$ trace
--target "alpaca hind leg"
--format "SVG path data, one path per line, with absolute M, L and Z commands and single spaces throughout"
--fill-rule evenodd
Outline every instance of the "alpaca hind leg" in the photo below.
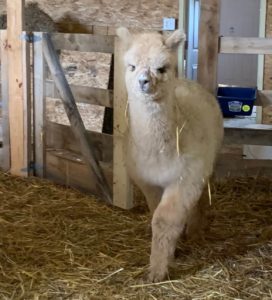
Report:
M 204 231 L 207 229 L 208 225 L 206 213 L 207 212 L 207 208 L 209 205 L 208 188 L 206 187 L 203 191 L 201 196 L 199 200 L 196 204 L 189 212 L 186 225 L 186 229 L 185 233 L 186 237 L 187 238 L 191 240 L 200 240 L 203 236 Z
M 162 188 L 155 186 L 145 184 L 141 184 L 143 185 L 140 185 L 140 189 L 141 189 L 145 197 L 150 211 L 152 215 L 160 202 L 163 192 Z

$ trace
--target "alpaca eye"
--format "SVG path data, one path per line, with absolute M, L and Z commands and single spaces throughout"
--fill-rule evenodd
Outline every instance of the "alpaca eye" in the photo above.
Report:
M 136 67 L 133 65 L 129 65 L 130 72 L 131 70 L 133 72 L 134 71 Z
M 158 68 L 157 71 L 161 74 L 166 73 L 167 69 L 166 67 L 160 67 L 162 68 Z

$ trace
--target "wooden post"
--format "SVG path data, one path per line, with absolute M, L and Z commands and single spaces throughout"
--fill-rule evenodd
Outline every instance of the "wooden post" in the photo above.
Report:
M 114 61 L 114 132 L 113 164 L 113 203 L 114 205 L 125 209 L 129 209 L 133 207 L 132 185 L 131 184 L 127 172 L 125 164 L 125 151 L 123 146 L 124 140 L 124 135 L 127 129 L 128 125 L 126 117 L 127 101 L 127 94 L 124 79 L 124 70 L 123 59 L 124 49 L 116 36 L 115 40 Z
M 3 145 L 2 155 L 0 163 L 0 166 L 3 171 L 8 171 L 10 168 L 10 147 L 9 128 L 9 124 L 8 93 L 8 55 L 7 30 L 1 30 L 1 38 L 0 36 L 1 42 L 1 76 L 2 110 L 2 115 Z
M 27 53 L 26 44 L 27 43 L 22 34 L 24 19 L 24 0 L 14 0 L 12 1 L 7 1 L 7 42 L 9 66 L 9 115 L 10 137 L 11 169 L 11 173 L 15 175 L 27 176 L 29 172 L 29 152 L 30 148 L 29 141 L 29 132 L 28 123 L 30 120 L 29 115 L 27 93 L 27 80 L 28 78 L 26 69 L 27 65 L 26 57 Z
M 45 62 L 43 54 L 43 33 L 36 32 L 33 36 L 34 41 L 33 46 L 34 71 L 34 97 L 33 106 L 34 114 L 33 118 L 34 124 L 34 169 L 35 175 L 41 177 L 45 177 L 45 170 L 46 162 L 45 164 L 46 151 L 46 147 L 45 143 L 46 139 L 45 134 L 45 107 L 46 103 L 45 94 Z
M 217 85 L 217 69 L 218 65 L 219 31 L 220 7 L 220 0 L 201 0 L 200 26 L 199 31 L 199 43 L 198 66 L 198 82 L 208 90 L 212 93 L 215 93 Z
M 111 192 L 104 175 L 101 169 L 98 161 L 96 157 L 93 152 L 93 148 L 91 144 L 88 139 L 84 124 L 81 117 L 79 112 L 69 85 L 66 79 L 49 34 L 48 33 L 44 33 L 43 45 L 44 43 L 43 52 L 50 71 L 60 95 L 69 120 L 74 134 L 80 144 L 82 154 L 87 165 L 92 173 L 94 174 L 101 192 L 105 199 L 108 203 L 112 203 Z

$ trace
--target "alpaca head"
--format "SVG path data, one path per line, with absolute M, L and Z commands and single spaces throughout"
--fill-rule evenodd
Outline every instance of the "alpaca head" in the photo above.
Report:
M 119 28 L 117 34 L 126 48 L 124 60 L 126 71 L 126 85 L 129 97 L 149 99 L 159 101 L 162 97 L 166 96 L 169 90 L 175 76 L 176 58 L 176 51 L 181 42 L 185 40 L 185 35 L 181 30 L 176 30 L 173 34 L 166 38 L 158 33 L 145 33 L 136 35 L 132 35 L 126 28 Z

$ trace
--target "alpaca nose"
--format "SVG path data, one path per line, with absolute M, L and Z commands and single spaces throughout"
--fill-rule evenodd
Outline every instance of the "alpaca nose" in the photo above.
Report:
M 140 79 L 139 81 L 141 89 L 144 90 L 147 85 L 148 85 L 149 81 L 148 79 Z
M 150 84 L 150 76 L 146 73 L 142 74 L 141 74 L 139 78 L 139 83 L 141 90 L 146 92 L 147 91 L 149 90 Z

